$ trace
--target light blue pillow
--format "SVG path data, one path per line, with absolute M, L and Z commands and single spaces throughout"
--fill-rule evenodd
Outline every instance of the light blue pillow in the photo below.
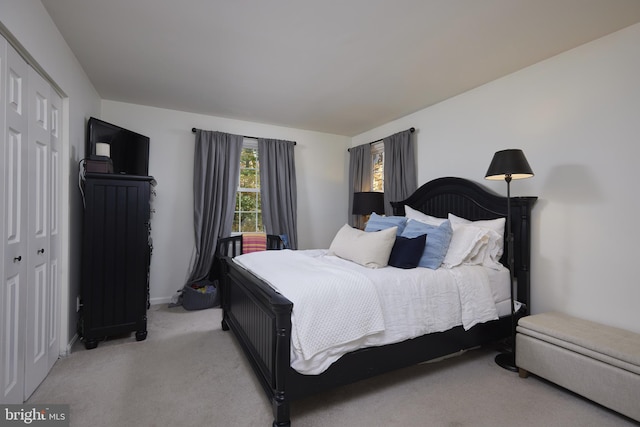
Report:
M 451 239 L 453 232 L 450 221 L 448 219 L 439 226 L 430 225 L 415 220 L 407 221 L 406 227 L 400 236 L 412 238 L 425 234 L 427 235 L 426 244 L 418 265 L 422 267 L 433 269 L 439 268 L 445 258 Z
M 365 227 L 364 231 L 369 232 L 374 232 L 393 227 L 398 227 L 396 235 L 400 236 L 405 228 L 405 226 L 408 218 L 400 216 L 382 216 L 375 213 L 372 213 Z

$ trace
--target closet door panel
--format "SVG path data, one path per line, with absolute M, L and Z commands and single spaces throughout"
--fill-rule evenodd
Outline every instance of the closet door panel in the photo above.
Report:
M 59 338 L 60 324 L 60 314 L 59 310 L 61 294 L 59 279 L 60 227 L 60 177 L 62 98 L 51 88 L 50 121 L 50 129 L 49 190 L 50 195 L 49 212 L 49 232 L 50 236 L 49 249 L 49 286 L 47 294 L 47 310 L 48 318 L 47 325 L 48 365 L 50 370 L 60 354 L 60 342 Z
M 50 266 L 49 261 L 49 207 L 50 181 L 49 177 L 50 157 L 50 100 L 51 90 L 49 84 L 36 72 L 30 68 L 28 86 L 28 178 L 27 251 L 28 255 L 27 266 L 27 299 L 25 381 L 24 399 L 27 399 L 46 376 L 49 370 L 48 347 L 48 299 Z
M 2 326 L 0 343 L 2 356 L 0 401 L 4 403 L 22 403 L 23 399 L 25 347 L 24 348 L 27 283 L 26 201 L 27 183 L 26 157 L 27 153 L 27 98 L 28 66 L 12 47 L 6 44 L 6 61 L 3 65 L 3 106 L 5 113 L 5 125 L 3 129 L 4 152 L 1 160 L 4 172 L 3 188 L 4 194 L 2 243 L 4 252 L 2 278 Z

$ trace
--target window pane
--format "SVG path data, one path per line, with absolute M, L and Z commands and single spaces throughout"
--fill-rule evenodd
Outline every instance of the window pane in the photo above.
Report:
M 259 188 L 258 175 L 258 163 L 257 150 L 246 148 L 242 150 L 240 165 L 240 182 L 239 184 L 240 188 Z
M 377 152 L 372 155 L 372 191 L 377 191 L 384 192 L 384 152 Z
M 252 211 L 256 212 L 256 193 L 250 192 L 239 192 L 240 196 L 240 204 L 239 211 L 242 212 Z
M 239 213 L 235 211 L 234 216 L 232 228 L 232 232 L 239 232 L 239 226 L 240 222 L 239 217 Z
M 258 177 L 258 171 L 254 169 L 241 169 L 240 174 L 240 180 L 239 184 L 240 188 L 251 189 L 255 188 L 259 188 Z
M 233 232 L 259 232 L 263 231 L 260 200 L 259 163 L 257 149 L 244 147 L 241 154 L 240 165 L 239 187 L 237 191 L 234 217 Z
M 240 212 L 241 222 L 241 232 L 254 232 L 258 231 L 257 228 L 256 213 L 252 212 Z

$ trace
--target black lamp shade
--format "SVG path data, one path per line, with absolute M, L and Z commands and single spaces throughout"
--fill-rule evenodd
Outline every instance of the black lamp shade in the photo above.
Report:
M 380 192 L 355 192 L 353 199 L 353 206 L 352 215 L 368 215 L 374 212 L 380 214 L 384 213 L 384 193 Z
M 518 149 L 507 149 L 496 152 L 488 169 L 485 178 L 489 180 L 503 180 L 509 177 L 512 179 L 520 179 L 532 177 L 534 174 L 522 150 Z

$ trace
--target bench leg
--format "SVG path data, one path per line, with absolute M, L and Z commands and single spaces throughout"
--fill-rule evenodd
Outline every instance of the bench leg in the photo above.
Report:
M 527 378 L 529 376 L 529 372 L 526 370 L 522 368 L 519 368 L 519 377 L 522 378 Z

